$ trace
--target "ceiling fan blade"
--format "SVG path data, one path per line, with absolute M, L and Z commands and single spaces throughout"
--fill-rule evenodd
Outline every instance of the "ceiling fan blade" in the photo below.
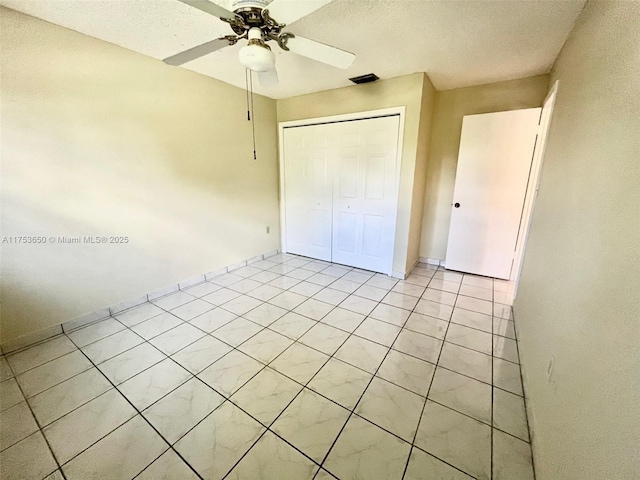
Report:
M 208 0 L 178 0 L 180 2 L 195 8 L 209 14 L 219 18 L 227 18 L 231 19 L 235 17 L 234 13 Z
M 299 36 L 295 36 L 288 39 L 286 45 L 292 52 L 335 67 L 343 69 L 350 67 L 355 59 L 355 55 L 352 53 Z
M 313 12 L 334 0 L 275 0 L 269 4 L 267 8 L 271 17 L 275 19 L 278 23 L 283 23 L 288 25 Z
M 218 50 L 229 45 L 229 41 L 223 37 L 202 44 L 189 49 L 169 57 L 162 59 L 164 63 L 175 66 L 181 65 Z
M 271 86 L 275 85 L 279 83 L 279 79 L 275 67 L 273 69 L 263 72 L 258 72 L 258 78 L 262 86 Z

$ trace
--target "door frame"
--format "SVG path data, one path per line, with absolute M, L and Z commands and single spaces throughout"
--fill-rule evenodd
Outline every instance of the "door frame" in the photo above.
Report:
M 550 89 L 542 105 L 541 116 L 538 128 L 538 135 L 532 161 L 531 173 L 523 207 L 522 218 L 514 255 L 514 263 L 509 281 L 515 282 L 514 293 L 514 299 L 517 294 L 517 290 L 525 254 L 529 232 L 539 188 L 541 173 L 544 161 L 550 128 L 553 117 L 559 84 L 557 79 Z M 544 105 L 552 98 L 546 124 L 542 124 L 544 109 Z
M 280 239 L 281 251 L 287 252 L 286 237 L 286 206 L 284 166 L 284 134 L 285 128 L 309 126 L 327 123 L 336 123 L 350 121 L 363 120 L 388 116 L 399 115 L 399 124 L 396 168 L 393 181 L 396 187 L 396 207 L 394 212 L 393 223 L 396 227 L 394 234 L 392 253 L 395 249 L 397 229 L 397 214 L 400 191 L 400 176 L 402 164 L 402 152 L 404 145 L 404 130 L 406 110 L 406 106 L 398 106 L 389 108 L 320 117 L 302 119 L 278 123 L 279 175 L 280 203 Z M 387 274 L 392 275 L 393 253 L 390 261 Z

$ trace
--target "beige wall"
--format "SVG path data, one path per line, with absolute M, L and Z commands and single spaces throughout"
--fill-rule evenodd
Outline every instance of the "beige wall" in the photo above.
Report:
M 537 107 L 541 106 L 549 87 L 549 75 L 542 75 L 534 77 L 450 90 L 436 92 L 434 115 L 426 183 L 426 188 L 420 256 L 434 259 L 445 260 L 456 170 L 463 116 L 468 115 Z
M 172 68 L 145 56 L 9 10 L 1 9 L 2 24 L 1 81 L 2 236 L 30 235 L 55 236 L 114 235 L 130 237 L 126 245 L 2 245 L 2 342 L 53 325 L 196 275 L 278 248 L 278 185 L 276 139 L 276 106 L 273 100 L 256 96 L 258 159 L 253 161 L 250 124 L 246 120 L 244 91 L 180 68 Z
M 588 2 L 553 68 L 552 79 L 560 82 L 522 274 L 515 310 L 538 480 L 585 479 L 629 480 L 640 475 L 640 224 L 640 2 Z M 554 359 L 550 379 L 546 373 L 550 359 Z
M 427 170 L 429 166 L 429 154 L 432 123 L 434 115 L 434 103 L 437 92 L 426 75 L 423 84 L 421 107 L 419 121 L 418 143 L 417 147 L 412 202 L 413 207 L 411 213 L 406 267 L 408 271 L 419 261 L 423 223 Z
M 406 110 L 400 179 L 400 191 L 393 268 L 394 272 L 404 273 L 409 262 L 408 255 L 411 224 L 414 193 L 414 178 L 419 140 L 423 85 L 428 82 L 427 92 L 431 92 L 433 87 L 424 73 L 418 73 L 410 75 L 366 84 L 319 92 L 277 101 L 278 122 L 352 113 L 399 106 L 405 106 Z

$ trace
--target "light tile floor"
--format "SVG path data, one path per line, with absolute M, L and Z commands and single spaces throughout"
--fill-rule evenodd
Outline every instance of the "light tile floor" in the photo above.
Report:
M 507 282 L 451 272 L 420 264 L 404 282 L 378 274 L 282 253 L 170 295 L 0 359 L 1 376 L 0 461 L 2 479 L 196 479 L 462 479 L 467 478 L 521 480 L 534 479 L 516 339 L 509 303 L 512 288 Z

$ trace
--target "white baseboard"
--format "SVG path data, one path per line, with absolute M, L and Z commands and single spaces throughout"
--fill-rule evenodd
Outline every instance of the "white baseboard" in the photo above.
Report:
M 191 278 L 179 283 L 179 289 L 182 290 L 204 282 L 206 280 L 204 274 L 203 274 Z
M 237 269 L 247 266 L 247 260 L 245 260 L 234 264 L 227 267 L 227 271 L 230 272 Z
M 126 301 L 119 303 L 109 307 L 110 313 L 112 316 L 145 303 L 149 300 L 149 294 L 146 294 L 139 297 Z
M 417 258 L 414 262 L 411 267 L 408 268 L 406 272 L 403 273 L 399 272 L 393 271 L 391 276 L 394 278 L 397 278 L 402 280 L 406 279 L 421 261 L 421 258 Z
M 205 274 L 205 280 L 210 280 L 210 279 L 228 272 L 227 268 L 225 267 L 223 268 L 217 269 L 213 271 L 211 271 Z
M 394 278 L 398 279 L 403 280 L 405 279 L 407 275 L 404 273 L 400 272 L 392 271 L 391 277 Z
M 43 341 L 61 334 L 63 333 L 62 326 L 58 324 L 17 338 L 4 343 L 0 347 L 2 354 L 13 352 Z
M 110 310 L 108 307 L 103 309 L 87 314 L 80 316 L 73 320 L 61 324 L 64 332 L 68 332 L 106 318 L 110 316 Z
M 192 286 L 219 275 L 224 274 L 252 263 L 262 260 L 279 253 L 279 250 L 275 250 L 256 256 L 250 259 L 175 283 L 147 293 L 136 298 L 121 302 L 78 317 L 69 321 L 46 328 L 5 342 L 0 345 L 0 353 L 5 354 L 17 351 L 64 333 L 86 326 L 140 305 L 147 302 Z
M 163 287 L 152 292 L 147 293 L 147 300 L 154 300 L 156 299 L 177 291 L 180 289 L 178 282 L 168 286 Z M 122 309 L 118 310 L 122 312 Z M 126 308 L 131 308 L 130 306 Z M 112 312 L 113 314 L 113 307 Z
M 425 263 L 429 265 L 433 265 L 438 266 L 445 267 L 445 262 L 444 260 L 434 259 L 426 257 L 420 257 L 419 261 L 421 262 L 419 263 Z

